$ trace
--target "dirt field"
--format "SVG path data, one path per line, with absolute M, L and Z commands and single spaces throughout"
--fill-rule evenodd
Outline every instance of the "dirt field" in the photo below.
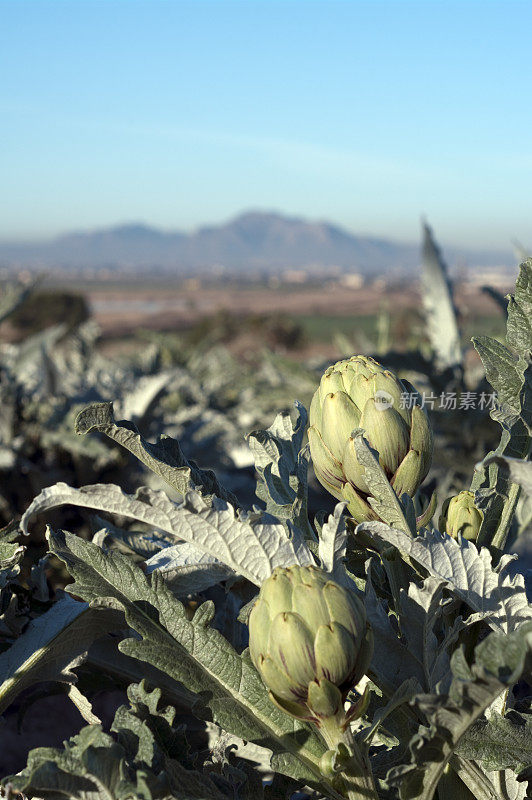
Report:
M 355 289 L 335 284 L 323 286 L 282 286 L 278 288 L 225 286 L 211 287 L 164 287 L 151 289 L 146 286 L 123 288 L 99 287 L 89 288 L 84 292 L 104 335 L 120 336 L 140 327 L 158 330 L 172 330 L 188 327 L 195 322 L 223 310 L 236 315 L 261 314 L 276 312 L 295 318 L 308 315 L 341 317 L 373 315 L 385 308 L 394 316 L 410 309 L 420 309 L 420 298 L 414 287 L 389 288 L 380 285 Z M 462 315 L 491 316 L 496 310 L 492 300 L 478 291 L 463 287 L 457 294 L 457 304 Z
M 139 332 L 148 331 L 192 335 L 194 342 L 207 336 L 227 345 L 236 356 L 257 352 L 265 346 L 298 357 L 336 357 L 345 350 L 346 341 L 356 350 L 371 352 L 389 348 L 410 349 L 417 347 L 426 330 L 422 320 L 422 304 L 417 285 L 386 286 L 382 280 L 356 289 L 334 281 L 299 284 L 289 283 L 275 286 L 229 281 L 202 285 L 195 279 L 180 282 L 154 278 L 152 283 L 139 279 L 90 282 L 79 279 L 46 281 L 43 290 L 47 294 L 82 295 L 101 330 L 100 346 L 107 355 L 127 354 L 139 346 Z M 491 298 L 474 286 L 463 284 L 455 287 L 455 299 L 459 312 L 464 343 L 468 343 L 472 335 L 502 336 L 504 329 L 502 312 Z M 26 334 L 9 320 L 0 325 L 0 342 L 17 341 Z M 44 327 L 62 320 L 56 302 L 51 304 L 48 320 L 40 320 Z

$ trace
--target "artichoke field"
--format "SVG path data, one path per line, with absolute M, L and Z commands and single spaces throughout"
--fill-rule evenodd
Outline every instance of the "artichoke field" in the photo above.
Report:
M 527 800 L 532 786 L 532 607 L 523 554 L 532 531 L 532 259 L 523 263 L 508 307 L 506 342 L 479 336 L 473 341 L 480 360 L 463 357 L 457 319 L 444 327 L 453 310 L 450 285 L 430 236 L 425 242 L 427 334 L 416 351 L 349 355 L 333 364 L 297 363 L 268 352 L 247 366 L 220 346 L 188 346 L 161 336 L 127 362 L 103 357 L 90 321 L 68 332 L 58 327 L 0 350 L 0 510 L 5 524 L 0 533 L 0 781 L 3 797 L 87 800 L 237 800 L 316 797 L 341 800 Z M 493 407 L 466 411 L 428 408 L 422 398 L 450 392 L 464 397 L 472 389 L 497 396 Z M 3 314 L 24 301 L 27 290 L 9 296 Z M 434 286 L 447 286 L 437 306 Z

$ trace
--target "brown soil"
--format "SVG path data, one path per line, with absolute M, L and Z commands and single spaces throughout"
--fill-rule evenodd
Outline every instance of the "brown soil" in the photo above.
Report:
M 94 315 L 105 334 L 118 334 L 140 327 L 162 330 L 175 329 L 189 326 L 198 320 L 224 310 L 239 315 L 277 312 L 291 315 L 312 314 L 335 314 L 340 315 L 373 313 L 383 301 L 385 294 L 383 290 L 374 288 L 350 289 L 338 286 L 328 287 L 299 288 L 283 287 L 279 289 L 263 288 L 221 288 L 148 290 L 144 287 L 128 291 L 98 288 L 87 292 L 87 297 Z M 394 292 L 391 298 L 395 311 L 410 307 L 416 302 L 416 294 L 411 289 Z

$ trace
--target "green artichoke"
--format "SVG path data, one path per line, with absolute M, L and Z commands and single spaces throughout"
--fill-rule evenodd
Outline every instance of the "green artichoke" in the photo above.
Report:
M 373 649 L 373 637 L 367 622 L 364 605 L 356 596 L 334 581 L 329 574 L 314 566 L 304 567 L 295 565 L 287 568 L 277 568 L 263 584 L 249 618 L 250 652 L 252 661 L 269 689 L 272 700 L 285 711 L 295 717 L 312 721 L 319 725 L 327 720 L 344 714 L 343 704 L 348 692 L 364 675 L 371 660 Z
M 433 443 L 430 425 L 425 411 L 409 400 L 416 398 L 411 385 L 402 382 L 391 372 L 370 357 L 354 356 L 329 367 L 325 372 L 311 402 L 309 420 L 309 441 L 316 477 L 333 496 L 348 503 L 348 509 L 356 522 L 379 519 L 368 502 L 370 491 L 364 476 L 365 469 L 357 460 L 352 433 L 356 428 L 362 428 L 371 447 L 378 451 L 380 464 L 397 495 L 407 494 L 413 497 L 429 470 L 432 457 Z
M 476 507 L 474 501 L 474 493 L 470 491 L 464 490 L 457 495 L 449 498 L 444 502 L 439 523 L 440 530 L 445 532 L 453 538 L 457 538 L 458 534 L 471 541 L 476 541 L 484 517 L 483 512 Z

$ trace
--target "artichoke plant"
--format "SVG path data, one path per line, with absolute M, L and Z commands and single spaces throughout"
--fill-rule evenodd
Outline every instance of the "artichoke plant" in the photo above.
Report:
M 449 498 L 444 502 L 439 523 L 440 530 L 445 532 L 453 538 L 457 538 L 458 534 L 471 541 L 476 541 L 482 524 L 484 515 L 475 505 L 474 500 L 474 493 L 470 491 L 464 490 L 457 495 Z
M 340 718 L 345 719 L 343 705 L 348 692 L 362 678 L 369 666 L 373 650 L 373 638 L 366 617 L 364 605 L 355 595 L 333 580 L 329 574 L 314 566 L 304 567 L 295 565 L 287 568 L 277 568 L 263 584 L 249 618 L 250 649 L 251 659 L 269 690 L 271 699 L 286 712 L 297 718 L 312 721 L 320 727 L 327 727 L 327 721 Z
M 365 479 L 364 468 L 357 459 L 352 433 L 356 428 L 364 429 L 365 437 L 372 448 L 378 451 L 380 465 L 397 495 L 405 493 L 413 497 L 429 470 L 432 458 L 433 442 L 431 429 L 425 410 L 411 401 L 416 396 L 412 387 L 402 381 L 372 358 L 363 356 L 354 356 L 349 359 L 338 362 L 326 370 L 313 397 L 310 408 L 309 441 L 316 477 L 335 498 L 347 501 L 349 511 L 356 522 L 379 519 L 368 501 L 371 493 Z

